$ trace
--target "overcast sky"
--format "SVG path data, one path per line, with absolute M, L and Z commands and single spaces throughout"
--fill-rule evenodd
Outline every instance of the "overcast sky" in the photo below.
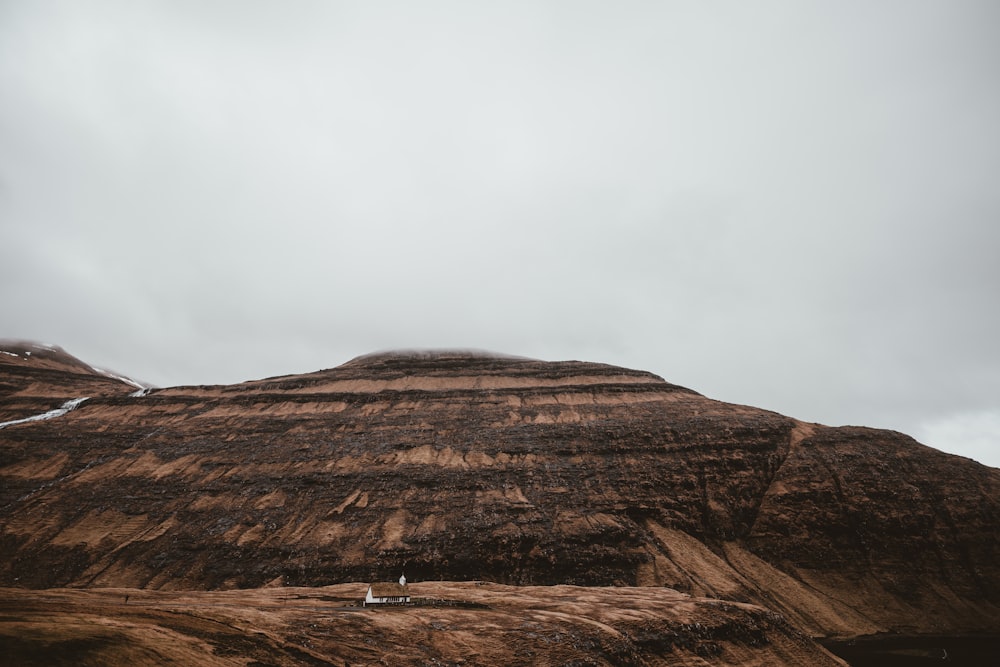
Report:
M 226 383 L 332 367 L 364 353 L 398 347 L 473 347 L 552 360 L 581 359 L 645 369 L 717 399 L 747 404 L 830 425 L 860 424 L 901 430 L 930 445 L 1000 467 L 1000 4 L 993 0 L 813 2 L 371 2 L 48 2 L 0 0 L 0 336 L 56 343 L 86 361 L 156 384 Z

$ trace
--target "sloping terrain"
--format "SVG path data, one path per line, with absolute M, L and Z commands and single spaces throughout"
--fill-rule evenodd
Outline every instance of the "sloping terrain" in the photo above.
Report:
M 61 347 L 22 341 L 0 339 L 0 424 L 32 417 L 59 408 L 68 401 L 87 397 L 134 392 L 143 387 L 140 383 L 93 367 L 67 353 Z
M 928 448 L 899 433 L 854 427 L 832 428 L 801 422 L 769 411 L 717 402 L 645 372 L 583 362 L 548 362 L 461 352 L 374 354 L 329 370 L 227 386 L 174 387 L 133 396 L 134 386 L 108 385 L 74 410 L 56 418 L 15 424 L 0 429 L 0 585 L 37 588 L 70 586 L 189 590 L 321 585 L 395 578 L 403 566 L 411 580 L 483 580 L 511 585 L 646 586 L 768 607 L 812 635 L 848 637 L 883 632 L 949 634 L 1000 632 L 1000 471 Z M 0 354 L 0 376 L 21 417 L 57 407 L 70 381 L 56 382 L 52 397 L 43 396 L 50 378 Z
M 234 666 L 253 665 L 543 665 L 777 665 L 817 667 L 843 664 L 777 615 L 759 607 L 694 598 L 672 591 L 648 588 L 511 587 L 492 584 L 434 582 L 412 586 L 420 606 L 375 609 L 358 607 L 365 585 L 348 584 L 319 588 L 291 588 L 179 593 L 129 590 L 0 590 L 0 655 L 23 667 L 92 664 L 129 667 L 172 665 Z

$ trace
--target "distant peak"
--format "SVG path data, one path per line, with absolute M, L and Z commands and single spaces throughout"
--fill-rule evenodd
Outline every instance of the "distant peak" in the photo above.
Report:
M 34 358 L 36 361 L 40 359 L 53 361 L 83 368 L 90 369 L 89 365 L 65 351 L 64 349 L 56 345 L 16 339 L 0 339 L 0 352 L 7 356 L 28 360 Z
M 153 386 L 132 379 L 105 369 L 95 367 L 74 356 L 61 347 L 56 345 L 25 340 L 13 339 L 0 339 L 0 361 L 12 362 L 16 359 L 19 363 L 26 363 L 32 366 L 62 369 L 77 372 L 83 371 L 88 373 L 100 375 L 139 388 L 143 388 Z
M 61 347 L 50 344 L 24 340 L 14 339 L 0 339 L 0 350 L 14 354 L 30 356 L 31 354 L 44 353 L 52 353 L 61 354 L 69 356 Z

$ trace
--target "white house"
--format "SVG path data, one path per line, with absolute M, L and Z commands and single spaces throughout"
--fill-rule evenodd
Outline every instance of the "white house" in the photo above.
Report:
M 373 583 L 369 585 L 365 596 L 364 605 L 375 604 L 405 604 L 410 603 L 410 596 L 406 582 L 405 575 L 401 575 L 398 583 Z

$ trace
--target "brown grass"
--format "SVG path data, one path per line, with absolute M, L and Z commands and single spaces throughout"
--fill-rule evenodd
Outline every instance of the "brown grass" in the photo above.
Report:
M 350 665 L 364 664 L 561 665 L 565 664 L 720 665 L 835 665 L 843 664 L 775 615 L 757 607 L 690 597 L 669 589 L 640 588 L 512 587 L 481 583 L 428 582 L 410 585 L 419 606 L 375 608 L 357 606 L 367 586 L 361 583 L 315 588 L 275 588 L 217 592 L 174 592 L 127 589 L 0 590 L 0 653 L 17 665 L 101 665 L 131 667 L 147 665 Z

